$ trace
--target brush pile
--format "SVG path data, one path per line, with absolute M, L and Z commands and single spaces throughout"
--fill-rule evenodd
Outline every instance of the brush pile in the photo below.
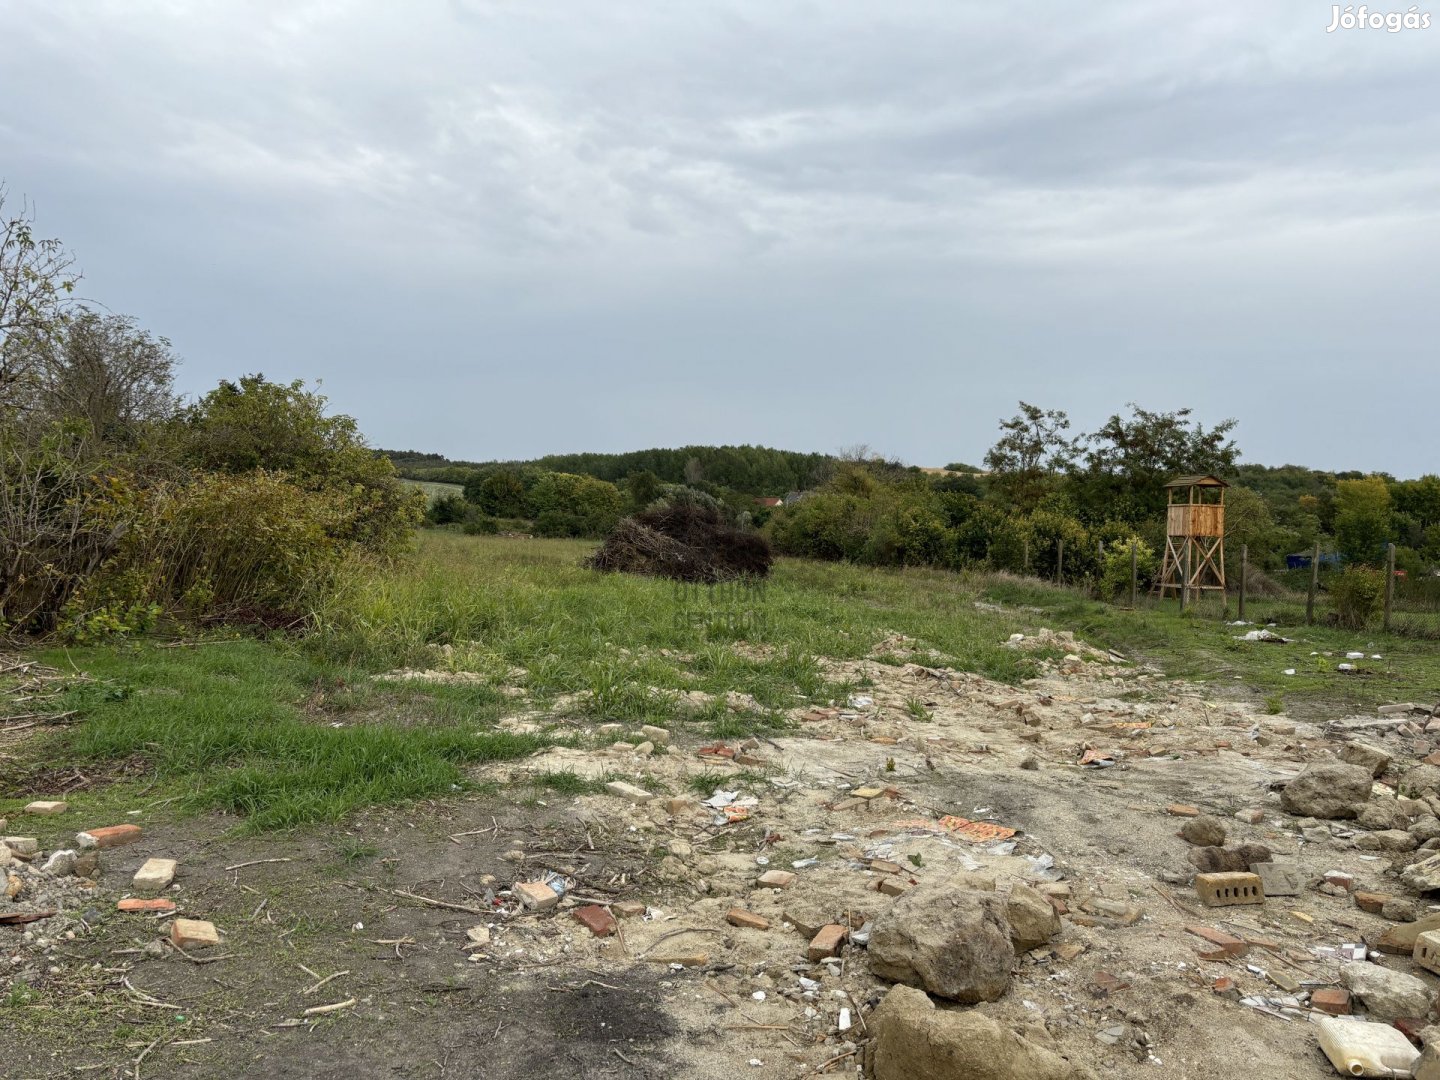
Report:
M 676 504 L 659 504 L 619 522 L 587 564 L 596 570 L 662 577 L 686 582 L 709 583 L 769 575 L 773 556 L 768 540 L 756 531 L 731 525 L 720 508 L 688 502 Z

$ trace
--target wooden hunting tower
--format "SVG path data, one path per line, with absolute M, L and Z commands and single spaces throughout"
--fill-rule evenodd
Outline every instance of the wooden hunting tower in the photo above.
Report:
M 1161 574 L 1155 589 L 1160 597 L 1175 595 L 1185 598 L 1197 591 L 1225 591 L 1224 562 L 1224 491 L 1228 484 L 1212 475 L 1180 476 L 1166 485 L 1168 497 L 1166 546 Z

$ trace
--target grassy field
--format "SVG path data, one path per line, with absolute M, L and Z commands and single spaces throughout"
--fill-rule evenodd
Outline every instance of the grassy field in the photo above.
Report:
M 74 803 L 125 805 L 141 796 L 179 812 L 226 811 L 250 831 L 341 819 L 357 808 L 464 790 L 468 763 L 521 757 L 548 743 L 578 741 L 580 726 L 566 719 L 690 725 L 717 738 L 785 727 L 787 709 L 838 698 L 853 688 L 826 682 L 816 658 L 885 655 L 886 640 L 902 634 L 934 665 L 957 667 L 1015 685 L 1035 672 L 1040 655 L 1003 647 L 1009 634 L 1049 626 L 1160 665 L 1170 674 L 1212 682 L 1223 693 L 1243 693 L 1298 716 L 1369 710 L 1379 701 L 1440 699 L 1440 659 L 1433 643 L 1317 628 L 1281 628 L 1294 645 L 1244 644 L 1221 620 L 1167 610 L 1125 611 L 1029 580 L 782 560 L 762 590 L 685 588 L 667 582 L 594 573 L 581 565 L 588 543 L 423 533 L 417 555 L 392 568 L 355 573 L 320 613 L 318 631 L 303 639 L 209 638 L 42 652 L 45 663 L 91 677 L 48 704 L 57 711 L 77 710 L 83 720 L 33 741 L 0 783 L 0 816 L 76 772 L 120 780 L 75 792 Z M 475 673 L 479 678 L 462 684 L 380 682 L 371 676 L 400 667 Z M 541 733 L 518 736 L 495 727 L 500 718 L 528 711 L 545 719 Z M 1352 674 L 1338 673 L 1335 662 L 1351 649 L 1382 654 Z M 754 703 L 736 712 L 723 699 L 732 690 Z M 687 690 L 717 696 L 698 706 L 681 700 Z
M 418 481 L 400 477 L 400 483 L 423 490 L 426 494 L 428 502 L 432 504 L 442 498 L 449 496 L 463 496 L 463 485 L 429 481 Z

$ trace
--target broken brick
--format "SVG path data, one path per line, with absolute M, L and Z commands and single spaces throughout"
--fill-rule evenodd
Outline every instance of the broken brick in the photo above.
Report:
M 212 947 L 219 945 L 219 936 L 214 924 L 208 921 L 177 918 L 172 925 L 170 939 L 175 946 L 182 949 Z
M 117 902 L 116 907 L 117 911 L 124 913 L 168 912 L 176 909 L 175 903 L 169 899 L 159 898 L 126 898 Z
M 559 896 L 550 886 L 543 882 L 526 882 L 515 884 L 513 891 L 523 907 L 528 910 L 542 911 L 553 908 L 558 904 Z
M 121 846 L 135 842 L 141 838 L 142 830 L 140 826 L 128 823 L 119 825 L 94 829 L 81 832 L 76 835 L 77 845 L 83 849 L 93 848 L 106 849 Z
M 577 909 L 573 916 L 597 937 L 604 937 L 615 933 L 617 926 L 614 916 L 602 906 L 592 904 Z
M 41 800 L 32 802 L 25 806 L 23 812 L 34 815 L 51 815 L 65 813 L 68 809 L 68 803 L 63 801 L 48 801 Z
M 1248 952 L 1249 946 L 1247 942 L 1222 931 L 1199 925 L 1188 925 L 1184 928 L 1190 933 L 1195 935 L 1216 946 L 1224 958 L 1241 958 Z
M 622 918 L 633 918 L 643 916 L 647 910 L 647 905 L 638 901 L 620 901 L 611 905 L 612 912 Z
M 1104 997 L 1128 988 L 1130 984 L 1109 972 L 1102 969 L 1095 972 L 1092 978 L 1092 985 L 1098 996 Z
M 1379 914 L 1385 902 L 1391 898 L 1387 895 L 1357 890 L 1353 895 L 1356 906 L 1364 911 L 1375 914 Z
M 811 941 L 807 950 L 807 957 L 814 963 L 829 957 L 838 955 L 841 946 L 849 932 L 847 927 L 837 924 L 830 924 L 822 928 Z
M 1212 984 L 1212 989 L 1215 993 L 1224 994 L 1236 989 L 1236 984 L 1233 978 L 1226 976 L 1222 976 L 1215 979 Z
M 1348 1015 L 1352 1012 L 1349 992 L 1341 988 L 1321 988 L 1313 991 L 1311 995 L 1311 1003 L 1312 1007 L 1328 1014 L 1336 1016 Z
M 1166 812 L 1172 816 L 1191 817 L 1197 817 L 1202 813 L 1197 807 L 1181 804 L 1171 804 L 1166 807 Z
M 876 890 L 890 896 L 899 896 L 909 888 L 908 884 L 896 877 L 886 877 L 877 882 Z
M 177 865 L 176 859 L 152 858 L 146 861 L 135 874 L 131 884 L 134 890 L 142 895 L 153 896 L 168 888 L 173 881 Z
M 1354 891 L 1356 887 L 1356 880 L 1352 874 L 1336 870 L 1324 873 L 1324 881 L 1329 884 L 1350 891 Z
M 767 870 L 758 877 L 757 884 L 762 887 L 783 889 L 788 887 L 796 880 L 796 875 L 792 872 L 780 870 Z
M 1264 811 L 1257 808 L 1251 808 L 1238 811 L 1234 816 L 1239 820 L 1248 824 L 1254 825 L 1258 825 L 1262 823 L 1264 819 Z
M 731 908 L 726 915 L 726 919 L 730 924 L 738 927 L 763 931 L 768 930 L 771 924 L 769 920 L 759 915 L 740 908 Z
M 638 805 L 649 801 L 654 797 L 651 793 L 634 785 L 621 781 L 611 781 L 605 785 L 607 792 L 625 799 Z

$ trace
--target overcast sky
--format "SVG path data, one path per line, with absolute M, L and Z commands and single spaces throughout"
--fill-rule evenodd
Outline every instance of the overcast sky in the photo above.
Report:
M 170 337 L 185 361 L 181 384 L 191 394 L 243 372 L 321 381 L 337 407 L 356 416 L 373 444 L 475 459 L 728 441 L 827 451 L 859 443 L 919 465 L 979 460 L 1018 399 L 1065 410 L 1087 431 L 1132 399 L 1151 410 L 1192 406 L 1207 423 L 1234 416 L 1245 460 L 1417 474 L 1439 468 L 1440 30 L 1327 30 L 1332 6 L 1310 0 L 1137 2 L 568 2 L 548 0 L 0 0 L 0 177 L 35 204 L 40 232 L 64 239 L 85 271 L 84 293 Z

